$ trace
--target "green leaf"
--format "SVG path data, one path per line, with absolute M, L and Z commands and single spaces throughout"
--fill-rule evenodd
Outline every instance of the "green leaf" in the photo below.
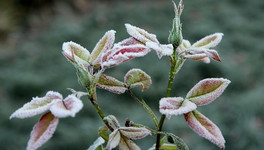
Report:
M 124 83 L 120 81 L 113 77 L 105 75 L 106 74 L 102 74 L 99 79 L 98 83 L 95 85 L 98 87 L 109 91 L 114 93 L 119 94 L 124 93 L 127 89 L 124 84 Z
M 132 70 L 128 71 L 124 78 L 124 80 L 128 87 L 133 88 L 139 86 L 142 90 L 143 91 L 149 88 L 152 83 L 151 77 L 145 73 L 145 72 L 140 69 L 130 69 Z
M 171 138 L 172 139 L 171 143 L 172 142 L 171 144 L 174 144 L 177 148 L 177 150 L 189 150 L 188 146 L 186 144 L 182 139 L 175 135 L 171 133 L 167 133 L 168 138 Z
M 107 126 L 103 126 L 99 128 L 98 131 L 99 136 L 101 137 L 106 141 L 110 140 L 109 139 L 109 134 L 106 132 L 109 130 Z

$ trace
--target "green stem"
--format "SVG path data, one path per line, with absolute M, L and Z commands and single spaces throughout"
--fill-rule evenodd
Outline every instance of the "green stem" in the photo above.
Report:
M 99 106 L 97 102 L 96 92 L 94 89 L 94 94 L 93 92 L 92 96 L 88 96 L 88 97 L 90 100 L 92 104 L 96 110 L 98 114 L 106 126 L 112 131 L 113 131 L 113 128 L 110 126 L 109 125 L 107 121 L 108 120 L 104 120 L 105 116 L 103 112 Z
M 182 59 L 178 57 L 176 57 L 176 52 L 175 54 L 174 52 L 173 57 L 170 57 L 171 61 L 170 73 L 169 74 L 169 79 L 167 87 L 167 92 L 166 97 L 170 97 L 171 93 L 172 85 L 175 77 L 178 72 L 181 68 L 183 64 L 185 61 L 185 59 Z M 162 130 L 163 125 L 166 117 L 167 116 L 163 114 L 160 119 L 158 127 L 158 131 L 161 132 Z M 159 150 L 160 144 L 161 134 L 157 134 L 156 145 L 156 150 Z
M 128 90 L 127 90 L 129 94 L 130 94 L 133 99 L 143 106 L 143 107 L 150 115 L 154 122 L 156 126 L 157 128 L 159 123 L 158 120 L 156 116 L 152 110 L 146 103 L 144 100 L 139 100 L 129 88 Z

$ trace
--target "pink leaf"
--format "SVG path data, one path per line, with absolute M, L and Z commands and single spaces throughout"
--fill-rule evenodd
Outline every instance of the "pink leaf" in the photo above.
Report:
M 78 64 L 81 64 L 89 66 L 89 62 L 88 64 L 90 58 L 90 54 L 89 51 L 80 45 L 71 41 L 69 42 L 64 42 L 62 47 L 63 51 L 62 54 L 63 52 L 63 54 L 69 61 L 74 62 Z
M 97 87 L 108 90 L 108 91 L 118 94 L 124 93 L 127 89 L 124 85 L 124 83 L 110 76 L 108 76 L 104 74 L 102 74 L 99 79 L 98 83 L 96 85 Z
M 217 51 L 213 50 L 207 50 L 204 52 L 208 55 L 207 56 L 215 60 L 216 61 L 221 62 L 220 58 Z
M 135 127 L 120 127 L 119 130 L 122 135 L 131 139 L 135 139 L 134 140 L 140 139 L 146 137 L 146 136 L 151 134 L 151 131 L 147 129 L 144 127 L 139 127 L 141 128 Z
M 180 115 L 186 113 L 187 113 L 196 109 L 198 107 L 195 104 L 187 100 L 185 100 L 181 97 L 169 97 L 165 98 L 162 98 L 159 103 L 159 107 L 161 114 L 165 114 L 169 119 L 171 115 Z
M 219 128 L 211 121 L 206 117 L 196 110 L 195 110 L 184 115 L 187 122 L 190 128 L 194 131 L 199 135 L 207 139 L 221 148 L 224 148 L 225 146 L 225 141 L 221 132 Z
M 50 139 L 55 131 L 59 121 L 59 119 L 51 114 L 49 111 L 48 113 L 44 114 L 36 125 L 34 126 L 30 136 L 29 142 L 28 140 L 27 150 L 35 150 L 40 147 Z
M 115 129 L 109 136 L 109 140 L 106 147 L 107 147 L 108 150 L 111 150 L 117 146 L 120 142 L 121 137 L 120 133 L 118 129 Z
M 61 118 L 64 118 L 69 116 L 74 117 L 75 117 L 75 114 L 81 110 L 83 106 L 83 104 L 81 100 L 76 97 L 72 94 L 67 97 L 62 101 L 58 101 L 53 104 L 50 108 L 50 110 L 54 116 Z
M 187 99 L 192 102 L 199 106 L 200 105 L 206 105 L 212 102 L 213 101 L 222 94 L 230 82 L 230 80 L 221 78 L 210 78 L 202 80 L 193 87 L 187 94 L 186 99 Z
M 146 46 L 139 44 L 135 44 L 137 45 L 132 45 L 124 46 L 116 45 L 110 50 L 103 54 L 102 61 L 102 65 L 100 65 L 104 68 L 112 67 L 118 65 L 136 57 L 140 57 L 145 56 L 149 51 L 150 53 L 150 48 L 149 50 Z
M 192 45 L 192 47 L 198 47 L 207 48 L 211 48 L 216 46 L 220 43 L 222 39 L 223 33 L 214 33 L 216 34 L 209 35 L 203 38 Z
M 99 65 L 101 60 L 102 54 L 106 52 L 107 50 L 111 49 L 112 46 L 114 42 L 115 38 L 115 32 L 117 31 L 111 30 L 105 33 L 105 34 L 99 41 L 93 50 L 91 54 L 90 64 L 91 63 L 93 65 Z
M 143 71 L 140 69 L 133 69 L 129 70 L 126 74 L 124 78 L 124 82 L 131 88 L 133 88 L 139 86 L 142 90 L 143 91 L 147 89 L 151 86 L 152 82 L 151 77 Z
M 42 113 L 50 109 L 50 108 L 53 103 L 62 99 L 62 95 L 61 94 L 57 92 L 50 91 L 43 97 L 36 97 L 34 98 L 29 102 L 23 105 L 24 106 L 14 112 L 10 117 L 10 119 L 14 118 L 19 118 L 21 119 L 31 117 Z
M 173 54 L 173 48 L 172 44 L 166 44 L 168 45 L 162 44 L 161 44 L 153 42 L 146 42 L 146 46 L 156 51 L 157 54 L 159 59 L 163 56 L 169 56 Z
M 128 34 L 132 36 L 132 37 L 145 44 L 147 43 L 145 42 L 152 42 L 159 43 L 156 37 L 156 35 L 149 33 L 146 31 L 142 29 L 135 26 L 133 26 L 129 24 L 125 24 Z
M 132 37 L 125 39 L 122 41 L 114 45 L 126 46 L 139 44 L 143 44 L 141 42 L 136 39 Z

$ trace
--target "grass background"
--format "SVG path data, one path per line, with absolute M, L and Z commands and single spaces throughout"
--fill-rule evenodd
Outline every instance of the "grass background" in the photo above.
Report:
M 49 90 L 61 92 L 66 96 L 69 92 L 66 88 L 72 88 L 78 90 L 83 90 L 77 81 L 74 68 L 61 54 L 62 42 L 69 41 L 77 42 L 91 51 L 97 42 L 107 30 L 113 29 L 117 31 L 116 42 L 128 37 L 124 26 L 124 22 L 138 26 L 156 34 L 161 43 L 166 43 L 174 14 L 171 1 L 167 0 L 119 0 L 98 1 L 86 0 L 67 1 L 57 0 L 11 0 L 9 1 L 0 1 L 0 149 L 7 150 L 25 149 L 30 132 L 33 126 L 38 120 L 40 116 L 22 120 L 18 119 L 8 120 L 11 113 L 35 96 L 43 96 Z M 203 78 L 214 77 L 222 77 L 230 79 L 232 82 L 222 96 L 209 105 L 197 108 L 219 126 L 226 140 L 226 150 L 238 150 L 243 149 L 258 150 L 264 148 L 264 114 L 263 108 L 264 104 L 263 93 L 264 89 L 263 66 L 264 49 L 263 42 L 264 32 L 263 28 L 264 24 L 264 1 L 260 0 L 249 1 L 245 0 L 184 0 L 185 7 L 182 17 L 184 38 L 194 42 L 207 35 L 217 32 L 221 32 L 225 34 L 221 43 L 217 48 L 221 58 L 222 63 L 214 62 L 207 64 L 197 61 L 187 61 L 182 69 L 176 77 L 171 96 L 184 96 L 193 85 Z M 86 149 L 97 137 L 97 128 L 103 124 L 86 98 L 83 99 L 85 106 L 75 118 L 69 118 L 61 119 L 53 138 L 40 149 L 54 149 L 67 150 Z M 106 72 L 121 80 L 127 71 L 132 68 L 140 68 L 151 76 L 153 81 L 152 87 L 143 93 L 138 89 L 134 89 L 135 93 L 142 98 L 158 113 L 158 102 L 160 98 L 165 96 L 169 67 L 169 62 L 165 57 L 159 60 L 153 51 L 144 58 L 138 58 L 116 67 L 110 69 Z M 130 98 L 128 94 L 116 95 L 103 90 L 98 90 L 99 104 L 106 114 L 114 114 L 123 125 L 127 117 L 136 122 L 154 127 L 152 121 L 142 108 Z M 194 133 L 187 125 L 182 116 L 177 116 L 165 121 L 164 129 L 181 137 L 188 145 L 191 150 L 207 150 L 218 149 L 217 147 Z M 144 150 L 149 148 L 155 140 L 154 135 L 135 142 Z

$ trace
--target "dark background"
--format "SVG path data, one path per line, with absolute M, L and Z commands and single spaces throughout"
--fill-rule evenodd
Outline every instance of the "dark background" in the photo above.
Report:
M 25 149 L 32 128 L 41 115 L 23 120 L 17 119 L 8 120 L 11 113 L 36 96 L 44 96 L 48 90 L 58 91 L 65 96 L 71 93 L 65 88 L 72 88 L 78 90 L 83 90 L 77 81 L 74 68 L 61 54 L 62 42 L 71 41 L 77 42 L 91 51 L 97 42 L 107 30 L 113 29 L 117 31 L 116 42 L 128 37 L 124 26 L 124 22 L 138 26 L 156 34 L 161 43 L 166 43 L 174 14 L 171 0 L 147 0 L 99 1 L 77 0 L 73 1 L 51 0 L 12 0 L 6 1 L 0 0 L 0 150 L 12 150 Z M 264 113 L 263 109 L 264 103 L 263 95 L 264 89 L 263 66 L 264 48 L 263 44 L 264 26 L 264 0 L 184 0 L 185 7 L 182 17 L 184 38 L 194 42 L 207 35 L 217 32 L 221 32 L 225 34 L 222 41 L 217 48 L 223 62 L 214 62 L 207 64 L 197 61 L 188 60 L 177 76 L 173 87 L 172 96 L 180 96 L 184 97 L 190 88 L 201 79 L 211 77 L 223 77 L 231 80 L 232 82 L 222 96 L 209 105 L 197 108 L 219 126 L 226 140 L 226 150 L 238 150 L 242 149 L 259 150 L 264 148 Z M 52 139 L 39 149 L 55 149 L 66 150 L 87 149 L 92 142 L 97 138 L 97 128 L 103 124 L 87 98 L 83 98 L 85 106 L 75 117 L 62 119 Z M 165 57 L 159 60 L 154 51 L 143 58 L 137 58 L 119 66 L 110 69 L 106 72 L 121 80 L 127 71 L 132 68 L 140 68 L 149 74 L 153 81 L 152 87 L 143 93 L 138 89 L 133 89 L 138 96 L 144 98 L 149 105 L 153 108 L 158 116 L 158 103 L 160 98 L 165 96 L 169 67 L 169 62 Z M 128 94 L 116 95 L 106 91 L 98 90 L 99 103 L 106 114 L 114 114 L 123 125 L 127 117 L 135 122 L 154 127 L 150 118 L 142 108 L 130 98 Z M 182 137 L 191 150 L 207 150 L 218 149 L 215 145 L 200 137 L 189 128 L 184 120 L 183 116 L 177 116 L 165 121 L 164 129 Z M 149 148 L 155 142 L 155 134 L 137 142 L 144 150 Z

